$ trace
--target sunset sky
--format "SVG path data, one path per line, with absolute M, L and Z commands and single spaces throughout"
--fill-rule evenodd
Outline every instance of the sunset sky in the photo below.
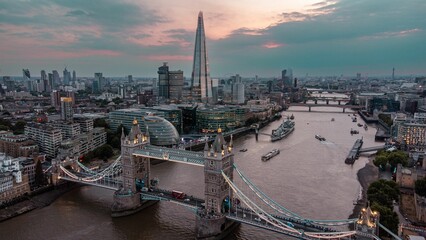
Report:
M 245 77 L 262 76 L 279 76 L 282 69 L 291 68 L 296 76 L 337 75 L 354 76 L 358 72 L 364 75 L 390 75 L 394 66 L 397 74 L 426 74 L 426 0 L 344 0 L 326 1 L 304 0 L 297 1 L 275 0 L 175 0 L 129 0 L 123 1 L 107 0 L 0 0 L 0 75 L 21 76 L 23 68 L 29 68 L 33 77 L 39 76 L 42 69 L 49 72 L 55 69 L 61 72 L 66 65 L 69 70 L 76 70 L 78 76 L 93 76 L 94 72 L 103 72 L 105 76 L 123 76 L 131 74 L 136 77 L 156 77 L 157 68 L 167 61 L 172 70 L 182 69 L 188 78 L 191 73 L 196 24 L 198 12 L 203 10 L 210 68 L 212 77 L 226 77 L 237 73 Z

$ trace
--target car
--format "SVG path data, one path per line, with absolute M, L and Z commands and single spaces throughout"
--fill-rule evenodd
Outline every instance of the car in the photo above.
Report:
M 184 202 L 189 202 L 190 200 L 191 199 L 188 198 L 184 199 Z
M 253 220 L 260 222 L 262 220 L 260 218 L 256 218 Z
M 398 149 L 394 146 L 391 147 L 387 148 L 386 151 L 388 152 L 392 152 Z
M 159 194 L 160 196 L 164 196 L 164 194 L 162 193 Z

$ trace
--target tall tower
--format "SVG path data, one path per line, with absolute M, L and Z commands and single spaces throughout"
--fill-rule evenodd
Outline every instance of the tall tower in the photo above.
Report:
M 141 132 L 138 122 L 135 118 L 132 127 L 127 137 L 122 129 L 121 144 L 122 181 L 123 181 L 121 188 L 114 193 L 114 202 L 111 208 L 113 217 L 125 216 L 137 212 L 148 205 L 153 203 L 153 201 L 148 201 L 148 203 L 142 202 L 136 186 L 136 182 L 143 184 L 143 187 L 150 188 L 150 162 L 149 158 L 144 158 L 133 156 L 134 150 L 141 149 L 144 145 L 149 144 L 149 135 Z
M 73 118 L 73 109 L 72 107 L 73 103 L 73 99 L 70 97 L 62 97 L 60 98 L 61 104 L 61 119 L 67 122 L 72 122 Z
M 223 177 L 222 172 L 233 182 L 233 173 L 234 155 L 232 151 L 233 146 L 232 139 L 232 135 L 229 145 L 225 140 L 219 127 L 218 133 L 213 143 L 209 149 L 207 141 L 204 150 L 204 159 L 205 195 L 205 208 L 199 209 L 196 218 L 196 230 L 197 238 L 202 239 L 216 239 L 229 229 L 236 225 L 235 223 L 226 219 L 226 214 L 231 211 L 233 198 L 233 192 L 228 184 Z
M 211 102 L 212 96 L 212 87 L 209 69 L 208 62 L 207 52 L 205 40 L 205 35 L 203 18 L 203 14 L 200 10 L 198 17 L 198 22 L 196 31 L 196 35 L 194 51 L 193 65 L 193 69 L 191 77 L 191 87 L 192 97 L 195 101 L 202 102 Z

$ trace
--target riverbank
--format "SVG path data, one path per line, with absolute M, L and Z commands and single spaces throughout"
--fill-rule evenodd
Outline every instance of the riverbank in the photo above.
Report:
M 362 193 L 361 199 L 359 199 L 357 203 L 354 207 L 353 211 L 349 218 L 358 218 L 361 211 L 361 209 L 365 207 L 367 202 L 367 194 L 368 186 L 373 182 L 377 180 L 378 180 L 379 174 L 378 168 L 373 164 L 373 161 L 375 157 L 375 154 L 373 154 L 368 157 L 368 163 L 362 168 L 357 172 L 357 177 L 360 184 L 362 188 Z
M 63 194 L 81 185 L 72 183 L 67 183 L 62 185 L 55 188 L 55 189 L 38 194 L 34 196 L 28 197 L 28 199 L 20 202 L 11 206 L 0 209 L 0 222 L 7 220 L 20 215 L 31 211 L 35 209 L 46 207 L 52 203 L 59 197 Z

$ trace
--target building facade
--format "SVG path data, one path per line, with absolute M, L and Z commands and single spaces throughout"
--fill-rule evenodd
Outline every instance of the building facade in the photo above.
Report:
M 38 154 L 39 148 L 35 141 L 29 139 L 24 135 L 15 135 L 12 134 L 8 135 L 4 135 L 0 136 L 0 152 L 2 152 L 6 154 L 15 158 L 18 157 L 28 157 L 34 154 Z
M 51 159 L 56 157 L 59 146 L 62 139 L 62 133 L 60 129 L 45 125 L 45 124 L 32 123 L 28 123 L 25 127 L 25 135 L 30 139 L 34 140 L 40 148 L 40 152 L 45 153 L 47 158 Z

